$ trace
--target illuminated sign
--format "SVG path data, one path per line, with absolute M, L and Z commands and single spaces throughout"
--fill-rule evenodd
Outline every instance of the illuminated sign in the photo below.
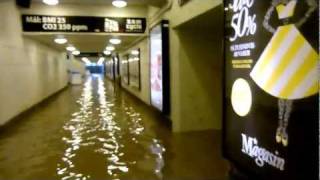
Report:
M 261 179 L 265 177 L 269 179 L 292 179 L 296 180 L 313 177 L 309 179 L 318 179 L 318 145 L 319 139 L 318 135 L 319 85 L 317 72 L 318 62 L 318 51 L 319 46 L 318 39 L 319 27 L 318 2 L 314 0 L 303 1 L 293 0 L 275 0 L 269 1 L 247 0 L 225 0 L 225 50 L 224 57 L 225 69 L 224 126 L 223 149 L 225 157 L 237 168 L 246 172 L 250 179 Z
M 99 17 L 77 16 L 57 16 L 35 15 L 22 15 L 22 19 L 23 29 L 24 32 L 78 32 L 101 33 L 145 33 L 146 27 L 146 18 L 129 18 L 107 17 Z
M 151 104 L 156 108 L 164 113 L 168 113 L 169 109 L 169 90 L 170 92 L 169 85 L 169 50 L 168 27 L 168 21 L 164 21 L 151 29 L 150 36 L 150 51 L 151 56 L 150 63 L 150 73 L 151 95 Z

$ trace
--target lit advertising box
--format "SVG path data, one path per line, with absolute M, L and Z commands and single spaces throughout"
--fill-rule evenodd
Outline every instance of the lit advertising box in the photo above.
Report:
M 285 180 L 318 179 L 319 147 L 318 127 L 319 121 L 319 86 L 317 70 L 318 65 L 319 33 L 318 1 L 314 0 L 272 0 L 268 1 L 254 0 L 225 0 L 224 6 L 225 14 L 225 50 L 224 59 L 225 65 L 223 145 L 224 156 L 232 163 L 235 168 L 254 179 Z
M 110 80 L 115 80 L 115 73 L 114 69 L 115 69 L 114 65 L 114 61 L 111 57 L 110 59 L 106 61 L 105 65 L 106 73 Z
M 140 49 L 135 49 L 133 50 L 132 50 L 129 56 L 129 61 L 128 59 L 129 65 L 130 86 L 132 87 L 140 90 L 141 86 L 140 69 Z
M 151 105 L 160 111 L 166 114 L 169 113 L 169 108 L 170 110 L 169 103 L 170 98 L 169 91 L 170 91 L 169 86 L 170 85 L 169 78 L 169 40 L 168 21 L 163 21 L 151 29 L 150 34 L 150 75 L 151 97 Z
M 121 78 L 123 83 L 127 85 L 129 85 L 129 64 L 128 59 L 129 55 L 126 55 L 122 57 L 121 64 Z

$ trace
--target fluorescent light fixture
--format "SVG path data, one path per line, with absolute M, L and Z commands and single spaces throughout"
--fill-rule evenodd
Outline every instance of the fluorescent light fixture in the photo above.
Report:
M 80 55 L 80 51 L 76 50 L 71 53 L 74 55 Z
M 137 50 L 132 50 L 131 53 L 133 55 L 139 55 L 139 51 Z
M 66 47 L 67 52 L 68 51 L 72 51 L 71 52 L 76 50 L 77 49 L 73 46 L 70 45 Z
M 43 0 L 43 4 L 44 3 L 48 5 L 52 5 L 50 6 L 57 5 L 59 2 L 59 0 Z
M 88 58 L 84 57 L 80 59 L 88 66 L 92 65 L 93 64 Z
M 112 5 L 118 8 L 122 8 L 127 6 L 127 2 L 124 0 L 114 0 L 112 3 Z
M 117 45 L 121 43 L 121 40 L 117 38 L 113 38 L 109 40 L 110 43 L 116 45 Z
M 137 61 L 141 60 L 137 57 L 132 58 L 135 60 L 133 61 Z
M 68 42 L 66 38 L 62 37 L 56 37 L 54 40 L 55 43 L 60 44 L 64 44 Z
M 81 58 L 81 60 L 87 65 L 91 65 L 92 64 L 90 60 L 86 57 Z
M 108 46 L 107 45 L 106 50 L 110 51 L 114 51 L 115 49 L 115 47 L 113 46 Z
M 103 65 L 103 64 L 105 60 L 105 58 L 104 57 L 100 57 L 97 63 L 99 65 Z
M 106 55 L 111 55 L 111 51 L 105 50 L 103 53 Z

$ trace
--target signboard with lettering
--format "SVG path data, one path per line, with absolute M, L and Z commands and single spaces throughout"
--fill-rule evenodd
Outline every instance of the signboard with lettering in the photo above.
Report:
M 24 32 L 76 32 L 99 33 L 144 33 L 146 29 L 146 18 L 126 18 L 104 17 L 96 17 L 74 16 L 56 16 L 34 15 L 22 15 L 22 23 Z
M 225 0 L 225 59 L 224 124 L 223 147 L 225 156 L 235 167 L 254 179 L 288 179 L 292 180 L 311 179 L 318 179 L 318 162 L 319 158 L 318 151 L 319 86 L 317 71 L 319 42 L 318 44 L 319 22 L 318 1 L 314 0 L 299 1 L 295 0 L 272 0 L 268 1 L 252 0 Z

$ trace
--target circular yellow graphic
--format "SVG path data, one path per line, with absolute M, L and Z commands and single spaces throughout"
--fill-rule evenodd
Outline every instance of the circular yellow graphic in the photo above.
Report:
M 249 84 L 245 79 L 239 78 L 234 83 L 232 88 L 231 99 L 232 106 L 234 110 L 238 115 L 242 117 L 247 115 L 250 111 L 252 104 L 252 93 Z

